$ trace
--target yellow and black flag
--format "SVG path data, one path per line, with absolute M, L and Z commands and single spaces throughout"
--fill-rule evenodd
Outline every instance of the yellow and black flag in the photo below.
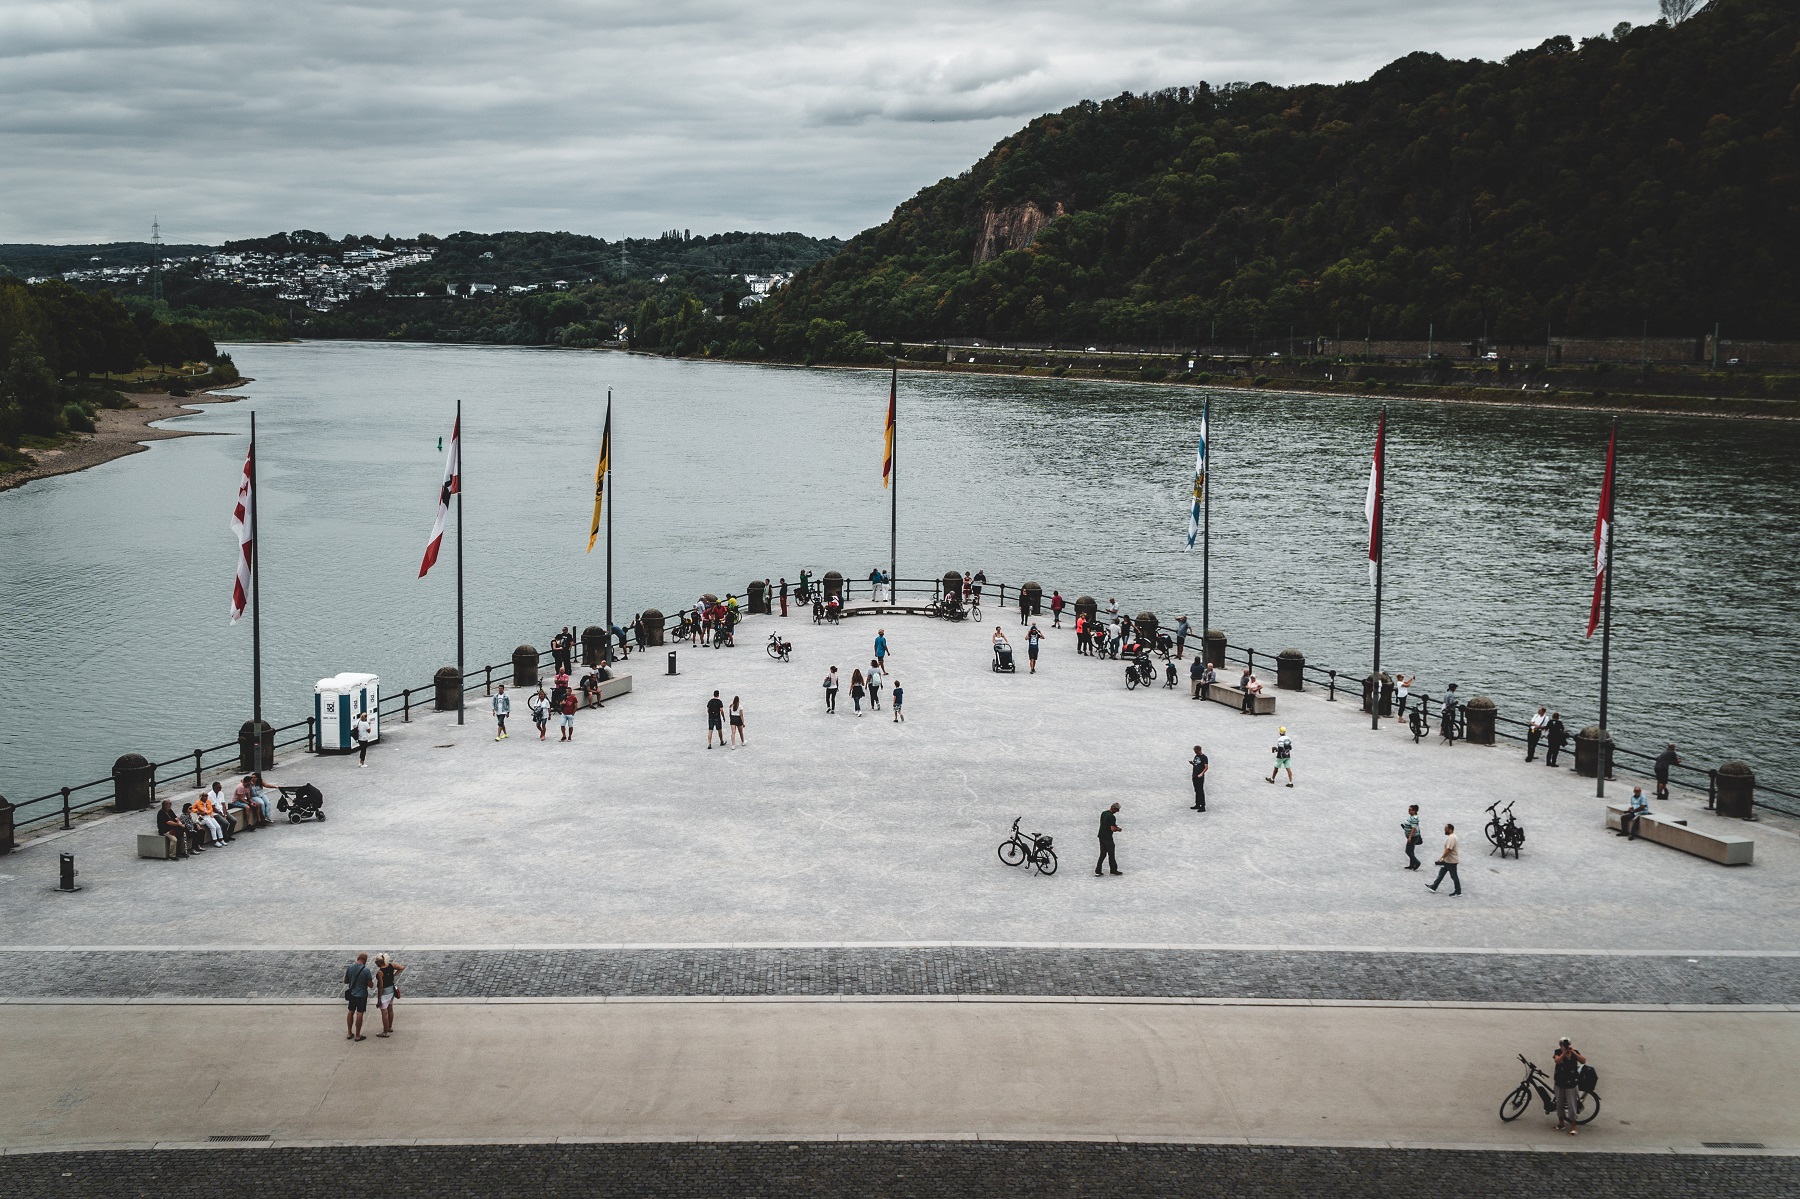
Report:
M 587 552 L 591 552 L 596 542 L 601 526 L 606 487 L 610 469 L 610 432 L 611 414 L 610 395 L 594 482 L 594 505 Z

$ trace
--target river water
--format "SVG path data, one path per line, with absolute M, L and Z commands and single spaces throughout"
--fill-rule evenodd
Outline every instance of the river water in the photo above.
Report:
M 178 423 L 219 435 L 175 440 L 101 467 L 0 494 L 0 792 L 17 801 L 104 775 L 124 751 L 160 758 L 230 739 L 250 709 L 250 622 L 227 623 L 235 544 L 227 526 L 253 408 L 260 437 L 265 714 L 276 724 L 305 717 L 315 679 L 344 670 L 376 671 L 388 692 L 421 685 L 454 656 L 454 556 L 418 580 L 455 403 L 464 403 L 468 662 L 479 666 L 603 615 L 604 549 L 585 553 L 594 463 L 608 386 L 614 389 L 615 612 L 619 617 L 811 568 L 860 577 L 888 557 L 888 502 L 879 480 L 887 374 L 672 361 L 619 353 L 462 346 L 315 343 L 234 346 L 249 402 L 211 407 Z M 1611 721 L 1620 743 L 1653 748 L 1670 737 L 1696 758 L 1744 757 L 1774 784 L 1799 782 L 1795 563 L 1800 557 L 1793 483 L 1800 429 L 1793 424 L 1629 415 L 1621 432 Z M 1200 389 L 924 374 L 902 376 L 900 575 L 972 569 L 1199 621 L 1201 555 L 1183 550 Z M 1600 639 L 1583 640 L 1591 583 L 1591 536 L 1609 418 L 1594 413 L 1389 401 L 1389 494 L 1383 658 L 1435 697 L 1449 680 L 1519 716 L 1541 701 L 1584 723 L 1597 709 Z M 1233 641 L 1268 653 L 1292 644 L 1316 663 L 1359 676 L 1370 663 L 1372 600 L 1365 563 L 1364 492 L 1379 400 L 1234 392 L 1213 393 L 1212 619 Z

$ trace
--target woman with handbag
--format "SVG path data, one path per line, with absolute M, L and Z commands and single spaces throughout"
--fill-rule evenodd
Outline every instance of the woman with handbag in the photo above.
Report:
M 377 1037 L 387 1037 L 393 1032 L 395 1000 L 400 997 L 397 981 L 398 976 L 407 967 L 385 954 L 377 954 L 374 960 L 377 1002 L 383 1028 Z

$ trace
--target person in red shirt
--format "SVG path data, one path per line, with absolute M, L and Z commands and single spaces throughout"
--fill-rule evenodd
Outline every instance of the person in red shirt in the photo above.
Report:
M 578 706 L 577 698 L 573 692 L 565 691 L 561 706 L 562 717 L 561 734 L 560 741 L 572 741 L 574 726 L 574 714 Z

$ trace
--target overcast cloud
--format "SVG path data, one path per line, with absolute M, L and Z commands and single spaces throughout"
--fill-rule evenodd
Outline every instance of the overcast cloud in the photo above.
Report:
M 337 234 L 559 228 L 609 237 L 652 235 L 665 228 L 790 230 L 845 236 L 878 222 L 919 187 L 962 170 L 1029 118 L 1080 100 L 1208 80 L 1345 81 L 1415 49 L 1492 59 L 1560 32 L 1580 37 L 1655 19 L 1655 0 L 1440 0 L 1139 0 L 1113 4 L 1059 0 L 725 3 L 720 0 L 487 0 L 483 3 L 172 0 L 0 0 L 0 241 L 96 242 L 145 238 L 154 213 L 169 240 L 207 242 L 306 226 Z

